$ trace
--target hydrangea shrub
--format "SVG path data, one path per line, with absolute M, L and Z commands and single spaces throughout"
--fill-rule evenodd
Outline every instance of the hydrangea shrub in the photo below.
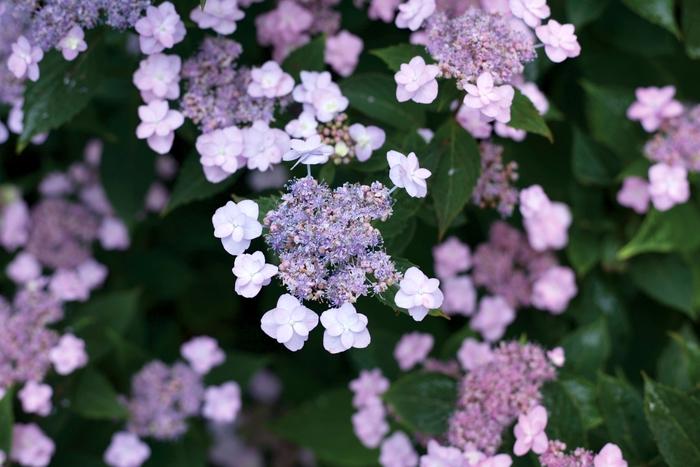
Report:
M 685 0 L 0 0 L 0 271 L 0 466 L 208 466 L 555 467 L 700 466 L 700 185 L 700 2 Z

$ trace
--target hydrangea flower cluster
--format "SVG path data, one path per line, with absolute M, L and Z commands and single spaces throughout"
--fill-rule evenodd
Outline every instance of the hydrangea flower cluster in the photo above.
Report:
M 236 61 L 242 51 L 241 46 L 235 41 L 220 37 L 207 37 L 203 41 L 197 54 L 185 61 L 182 72 L 186 90 L 181 102 L 183 113 L 195 123 L 205 134 L 215 130 L 235 126 L 247 125 L 259 120 L 268 123 L 272 121 L 276 99 L 265 97 L 254 97 L 248 94 L 248 88 L 252 80 L 251 71 L 245 67 L 236 67 Z
M 13 461 L 25 466 L 42 467 L 49 466 L 55 450 L 55 443 L 34 423 L 17 423 L 13 425 L 12 434 L 12 444 L 9 458 Z
M 513 128 L 506 123 L 498 121 L 492 121 L 487 117 L 478 109 L 472 108 L 462 103 L 456 116 L 458 123 L 476 139 L 486 139 L 491 137 L 494 133 L 499 137 L 513 140 L 517 142 L 523 141 L 527 135 L 526 131 Z M 530 100 L 540 115 L 544 116 L 549 111 L 549 103 L 547 98 L 540 90 L 535 83 L 529 82 L 525 82 L 522 78 L 518 78 L 512 85 Z
M 330 72 L 312 72 L 302 71 L 300 75 L 301 82 L 293 89 L 292 98 L 303 106 L 302 112 L 285 126 L 285 130 L 293 139 L 290 145 L 293 152 L 285 160 L 300 159 L 301 152 L 319 149 L 322 157 L 308 158 L 303 162 L 307 164 L 319 164 L 324 163 L 330 158 L 335 164 L 348 163 L 353 159 L 363 162 L 369 159 L 374 151 L 382 147 L 385 141 L 385 133 L 381 128 L 374 126 L 367 126 L 357 123 L 351 124 L 345 112 L 349 104 L 348 100 L 342 93 L 339 86 L 333 81 Z
M 184 124 L 184 117 L 179 111 L 170 108 L 168 101 L 179 98 L 179 76 L 181 65 L 180 57 L 173 55 L 166 55 L 162 53 L 184 39 L 186 33 L 184 25 L 173 4 L 166 1 L 157 6 L 149 6 L 144 16 L 136 22 L 135 28 L 139 35 L 140 51 L 148 56 L 141 63 L 134 75 L 134 82 L 146 104 L 138 108 L 138 114 L 141 122 L 136 131 L 137 138 L 146 140 L 149 147 L 158 154 L 167 154 L 172 147 L 174 140 L 174 131 Z
M 187 365 L 183 363 L 179 363 L 169 366 L 159 361 L 155 361 L 148 364 L 135 375 L 132 380 L 132 392 L 127 404 L 130 414 L 128 426 L 128 430 L 141 437 L 154 437 L 155 439 L 168 440 L 178 438 L 187 431 L 186 419 L 198 413 L 202 402 L 204 391 L 200 375 Z
M 290 182 L 287 194 L 282 197 L 282 204 L 265 215 L 264 224 L 270 230 L 265 239 L 271 249 L 280 259 L 279 271 L 280 278 L 293 295 L 300 299 L 327 302 L 338 307 L 346 302 L 353 303 L 361 296 L 371 293 L 382 293 L 399 280 L 400 276 L 388 255 L 381 250 L 382 239 L 379 230 L 370 223 L 375 220 L 386 221 L 392 214 L 391 200 L 388 189 L 376 181 L 370 186 L 348 184 L 333 190 L 311 178 L 307 177 Z
M 537 251 L 544 251 L 549 249 L 556 250 L 564 248 L 568 242 L 568 230 L 572 221 L 571 213 L 567 205 L 563 203 L 551 201 L 540 185 L 534 185 L 521 191 L 519 196 L 520 202 L 520 210 L 530 246 Z
M 349 387 L 353 393 L 353 405 L 357 410 L 352 417 L 352 423 L 355 434 L 364 446 L 371 448 L 377 448 L 384 437 L 389 431 L 389 426 L 386 420 L 387 412 L 381 397 L 389 388 L 389 382 L 379 369 L 361 371 L 358 378 L 350 382 Z
M 73 354 L 80 353 L 83 357 L 85 352 L 79 352 L 80 342 L 77 338 L 71 342 L 72 337 L 66 341 L 55 331 L 48 326 L 63 319 L 63 310 L 60 302 L 37 283 L 17 293 L 11 305 L 3 299 L 0 302 L 0 314 L 2 318 L 0 325 L 0 389 L 4 390 L 15 384 L 43 381 L 53 363 L 60 374 L 68 374 L 85 363 L 83 358 L 78 357 L 75 366 L 66 361 Z
M 292 51 L 308 42 L 312 35 L 320 33 L 326 34 L 331 42 L 331 52 L 326 54 L 328 63 L 335 63 L 341 73 L 346 65 L 342 65 L 334 59 L 333 43 L 340 28 L 340 14 L 332 9 L 338 4 L 340 0 L 280 0 L 274 9 L 257 17 L 255 22 L 258 42 L 264 46 L 270 46 L 274 49 L 272 55 L 275 61 L 281 62 Z M 348 55 L 342 60 L 346 60 L 350 57 L 356 57 L 360 52 L 356 50 L 357 44 L 347 44 L 347 38 L 338 35 L 341 42 L 351 46 L 347 49 Z
M 11 305 L 0 296 L 0 399 L 10 396 L 8 390 L 11 386 L 21 387 L 17 393 L 23 412 L 41 417 L 49 416 L 53 410 L 53 388 L 44 382 L 52 367 L 58 375 L 67 375 L 87 364 L 88 357 L 82 340 L 69 333 L 61 335 L 50 327 L 64 318 L 62 304 L 39 283 L 33 283 L 17 292 Z M 54 443 L 34 424 L 15 423 L 13 430 L 13 443 L 9 455 L 10 459 L 26 466 L 47 466 L 54 452 Z
M 514 342 L 503 342 L 492 351 L 492 357 L 485 363 L 470 370 L 460 384 L 460 394 L 456 410 L 450 418 L 448 436 L 450 445 L 466 450 L 476 450 L 492 456 L 501 444 L 502 435 L 504 431 L 519 415 L 527 412 L 541 401 L 540 389 L 543 384 L 556 378 L 555 368 L 548 360 L 544 349 L 534 344 L 521 344 Z
M 205 387 L 202 378 L 213 368 L 225 362 L 225 355 L 213 338 L 199 335 L 181 346 L 181 354 L 187 363 L 179 361 L 171 365 L 155 360 L 145 365 L 132 379 L 131 397 L 122 399 L 129 412 L 129 416 L 126 431 L 115 433 L 104 455 L 104 461 L 112 467 L 141 466 L 150 456 L 150 447 L 139 438 L 147 437 L 163 441 L 171 441 L 182 437 L 188 430 L 187 419 L 200 414 L 214 423 L 231 423 L 235 421 L 241 408 L 241 391 L 237 383 L 230 381 L 218 386 Z
M 497 453 L 504 432 L 515 420 L 513 453 L 520 457 L 531 451 L 539 455 L 542 466 L 553 467 L 575 466 L 606 467 L 627 467 L 619 447 L 611 443 L 606 444 L 598 454 L 579 448 L 569 455 L 565 453 L 566 445 L 558 440 L 550 440 L 545 431 L 548 419 L 547 409 L 540 404 L 542 385 L 556 378 L 555 366 L 563 365 L 563 350 L 559 348 L 546 352 L 536 344 L 503 342 L 493 350 L 490 345 L 466 338 L 457 355 L 467 375 L 458 371 L 447 373 L 456 378 L 461 378 L 460 391 L 456 409 L 449 421 L 449 429 L 444 438 L 448 444 L 443 445 L 420 434 L 414 434 L 419 444 L 427 445 L 427 452 L 421 456 L 417 452 L 411 439 L 405 432 L 397 431 L 391 434 L 387 416 L 392 413 L 392 408 L 386 406 L 381 397 L 391 385 L 379 369 L 361 371 L 358 378 L 350 382 L 349 386 L 353 394 L 353 405 L 357 411 L 351 416 L 354 432 L 363 445 L 369 448 L 380 448 L 379 462 L 382 467 L 444 465 L 466 467 L 509 467 L 513 461 L 509 454 Z M 396 347 L 404 353 L 409 352 L 408 345 L 424 337 L 415 333 L 404 336 Z M 449 362 L 438 365 L 425 360 L 424 371 L 433 372 L 435 367 L 442 369 L 451 366 Z M 423 351 L 416 350 L 422 360 L 426 359 Z
M 419 103 L 431 103 L 437 96 L 437 77 L 456 79 L 458 88 L 467 92 L 463 106 L 477 112 L 470 118 L 471 124 L 482 134 L 490 133 L 489 122 L 495 121 L 498 134 L 518 140 L 524 139 L 524 133 L 506 126 L 511 118 L 511 109 L 516 87 L 522 88 L 524 67 L 536 58 L 537 47 L 543 47 L 548 58 L 556 63 L 578 56 L 581 51 L 572 25 L 559 23 L 551 18 L 546 24 L 541 24 L 551 13 L 546 1 L 512 0 L 505 9 L 480 8 L 473 4 L 456 15 L 449 4 L 440 6 L 445 9 L 441 12 L 434 0 L 409 0 L 397 7 L 396 26 L 416 31 L 423 26 L 424 30 L 414 37 L 416 42 L 424 44 L 437 65 L 426 64 L 422 57 L 415 57 L 407 64 L 403 64 L 395 77 L 397 84 L 397 99 L 401 102 L 411 99 Z M 542 44 L 536 45 L 536 37 Z
M 112 2 L 108 0 L 91 0 L 87 1 L 71 0 L 49 0 L 40 2 L 30 1 L 22 2 L 0 1 L 0 24 L 11 26 L 9 30 L 3 29 L 3 36 L 7 35 L 7 42 L 3 39 L 3 45 L 11 46 L 11 53 L 6 58 L 0 51 L 0 57 L 16 80 L 28 79 L 36 82 L 39 77 L 39 65 L 45 53 L 55 48 L 60 51 L 66 60 L 71 61 L 88 48 L 84 31 L 102 24 L 119 29 L 125 29 L 135 25 L 141 15 L 151 4 L 150 0 L 131 0 L 120 2 Z M 9 83 L 15 93 L 18 88 L 17 84 Z M 3 84 L 6 77 L 1 74 Z M 10 100 L 15 103 L 18 97 Z
M 520 414 L 514 429 L 514 433 L 516 440 L 513 451 L 518 456 L 523 456 L 531 451 L 539 455 L 539 461 L 543 467 L 564 467 L 569 466 L 592 467 L 627 467 L 627 463 L 624 459 L 620 449 L 616 444 L 608 443 L 597 454 L 582 448 L 576 448 L 570 454 L 566 454 L 566 444 L 558 440 L 549 440 L 545 431 L 548 421 L 548 414 L 546 408 L 540 405 L 536 405 L 527 411 Z
M 509 83 L 515 77 L 523 74 L 525 64 L 536 58 L 533 36 L 521 28 L 514 27 L 510 19 L 499 14 L 492 14 L 476 8 L 468 9 L 462 16 L 450 17 L 445 13 L 437 12 L 428 19 L 426 26 L 427 42 L 426 46 L 431 55 L 437 60 L 442 75 L 447 78 L 454 78 L 461 82 L 465 80 L 469 81 L 488 76 L 495 84 Z
M 107 275 L 107 269 L 92 258 L 92 244 L 98 240 L 104 250 L 123 250 L 129 247 L 130 241 L 127 227 L 116 215 L 102 188 L 99 176 L 101 144 L 95 141 L 87 145 L 85 152 L 85 161 L 73 164 L 66 172 L 52 172 L 46 176 L 39 186 L 41 200 L 30 209 L 15 191 L 7 191 L 6 200 L 0 208 L 0 242 L 7 251 L 21 249 L 5 271 L 14 282 L 19 285 L 42 279 L 45 268 L 53 272 L 47 276 L 48 287 L 57 298 L 64 301 L 85 301 L 93 290 L 103 283 Z
M 650 203 L 659 211 L 669 210 L 674 206 L 688 201 L 690 197 L 689 173 L 700 172 L 700 166 L 697 155 L 700 148 L 700 106 L 684 106 L 674 98 L 676 90 L 672 85 L 661 88 L 637 88 L 636 93 L 637 99 L 628 110 L 627 115 L 631 120 L 639 121 L 647 132 L 656 132 L 644 147 L 644 155 L 654 163 L 648 170 L 648 182 L 641 177 L 630 176 L 625 179 L 617 199 L 620 204 L 633 209 L 640 214 L 647 212 Z
M 481 167 L 481 173 L 473 192 L 472 199 L 473 203 L 482 208 L 495 208 L 504 218 L 511 215 L 518 199 L 518 191 L 512 184 L 518 179 L 517 162 L 513 161 L 506 163 L 502 160 L 503 147 L 487 141 L 480 143 Z
M 46 278 L 50 291 L 62 301 L 87 300 L 91 291 L 103 283 L 107 275 L 107 269 L 92 258 L 92 243 L 98 240 L 105 250 L 121 250 L 129 247 L 129 235 L 125 225 L 116 217 L 105 195 L 98 177 L 99 160 L 89 157 L 87 162 L 74 164 L 67 173 L 53 172 L 41 182 L 39 190 L 43 198 L 30 209 L 22 199 L 12 190 L 7 191 L 6 200 L 0 208 L 0 242 L 9 252 L 23 247 L 7 267 L 6 273 L 18 286 L 42 279 L 45 268 L 54 271 Z M 99 155 L 88 148 L 86 156 Z
M 186 84 L 186 91 L 181 100 L 182 112 L 203 130 L 196 143 L 206 178 L 213 183 L 221 182 L 242 167 L 267 171 L 282 161 L 282 156 L 290 149 L 290 138 L 281 130 L 269 127 L 276 107 L 286 107 L 290 101 L 289 96 L 294 86 L 293 78 L 281 69 L 277 63 L 270 61 L 259 68 L 236 67 L 236 61 L 242 50 L 238 43 L 229 39 L 208 37 L 203 42 L 198 53 L 184 63 L 182 74 Z
M 300 302 L 306 299 L 336 306 L 322 313 L 320 321 L 324 328 L 324 348 L 331 353 L 367 347 L 370 342 L 366 316 L 357 312 L 352 304 L 360 297 L 371 294 L 382 296 L 393 287 L 395 306 L 406 310 L 417 322 L 442 305 L 443 296 L 437 279 L 429 278 L 416 267 L 410 267 L 401 275 L 390 256 L 384 252 L 381 233 L 371 222 L 388 220 L 392 213 L 391 192 L 403 187 L 411 197 L 424 197 L 427 191 L 426 179 L 431 173 L 419 167 L 415 153 L 408 156 L 389 150 L 390 179 L 396 184 L 391 191 L 378 181 L 368 185 L 347 183 L 333 190 L 310 176 L 290 181 L 279 205 L 264 214 L 263 223 L 268 231 L 265 240 L 270 250 L 279 261 L 279 266 L 267 264 L 263 252 L 245 253 L 252 241 L 262 234 L 259 207 L 254 201 L 229 202 L 217 210 L 213 217 L 214 233 L 229 254 L 236 256 L 233 272 L 236 277 L 235 291 L 245 297 L 253 297 L 277 275 L 290 293 L 279 298 L 277 307 L 263 315 L 261 326 L 264 332 L 293 351 L 299 350 L 319 321 L 319 316 Z M 328 145 L 322 145 L 317 134 L 304 140 L 292 140 L 292 149 L 283 157 L 310 165 L 327 160 L 331 150 Z M 315 79 L 326 79 L 318 74 Z
M 17 78 L 7 65 L 8 60 L 14 53 L 13 46 L 20 36 L 27 34 L 27 30 L 30 18 L 30 13 L 26 6 L 20 3 L 7 0 L 0 1 L 0 102 L 9 105 L 14 105 L 21 101 L 24 89 L 23 80 Z M 4 142 L 6 137 L 0 138 L 0 142 Z M 5 128 L 3 124 L 0 123 L 0 128 Z
M 522 233 L 502 221 L 491 225 L 488 241 L 479 245 L 472 256 L 470 247 L 453 236 L 433 249 L 434 269 L 442 281 L 445 297 L 443 309 L 446 313 L 473 316 L 470 323 L 471 327 L 489 341 L 497 340 L 504 334 L 507 327 L 515 318 L 516 312 L 519 308 L 531 306 L 557 314 L 566 310 L 569 302 L 577 293 L 574 272 L 568 268 L 558 265 L 556 258 L 550 251 L 540 252 L 532 248 Z M 482 297 L 477 304 L 477 286 L 483 288 L 489 294 Z M 471 274 L 466 274 L 471 268 Z

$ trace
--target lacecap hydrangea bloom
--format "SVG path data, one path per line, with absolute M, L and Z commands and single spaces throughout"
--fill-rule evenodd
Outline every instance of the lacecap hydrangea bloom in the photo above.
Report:
M 403 64 L 395 77 L 397 85 L 397 99 L 401 102 L 411 99 L 424 104 L 434 101 L 438 90 L 436 77 L 456 79 L 458 88 L 466 91 L 464 106 L 476 110 L 484 117 L 484 123 L 496 121 L 497 133 L 520 140 L 525 136 L 523 132 L 504 126 L 511 120 L 511 109 L 516 87 L 520 87 L 525 65 L 536 58 L 539 39 L 547 57 L 557 63 L 578 56 L 581 50 L 573 25 L 559 23 L 551 18 L 545 25 L 540 23 L 549 17 L 551 12 L 546 0 L 513 0 L 498 8 L 480 7 L 468 1 L 466 8 L 459 8 L 456 12 L 431 0 L 410 0 L 398 6 L 396 26 L 416 31 L 423 26 L 418 42 L 425 45 L 436 64 L 426 64 L 422 57 L 415 57 L 408 63 Z M 480 133 L 487 138 L 489 131 Z

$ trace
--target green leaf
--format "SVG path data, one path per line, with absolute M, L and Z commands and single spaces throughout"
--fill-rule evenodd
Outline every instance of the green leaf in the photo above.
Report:
M 681 328 L 679 332 L 671 334 L 669 341 L 663 350 L 657 362 L 657 378 L 662 383 L 683 390 L 690 390 L 696 383 L 700 382 L 695 376 L 700 368 L 700 361 L 693 360 L 693 354 L 687 350 L 692 348 L 696 348 L 700 345 L 690 326 L 686 325 Z
M 392 195 L 394 199 L 393 210 L 393 215 L 383 222 L 377 222 L 375 226 L 379 229 L 384 240 L 391 239 L 401 235 L 405 232 L 406 224 L 409 220 L 413 218 L 422 205 L 422 200 L 410 197 L 405 190 L 401 189 L 396 192 Z
M 23 109 L 24 113 L 23 132 L 18 141 L 18 150 L 23 151 L 33 136 L 55 129 L 68 122 L 85 108 L 97 91 L 103 76 L 102 68 L 103 50 L 100 39 L 93 36 L 88 50 L 73 61 L 67 61 L 57 52 L 48 53 L 40 65 L 40 79 L 36 82 L 27 81 L 24 97 Z
M 610 354 L 611 346 L 609 334 L 606 322 L 603 317 L 591 323 L 580 327 L 578 329 L 564 338 L 561 343 L 565 350 L 567 357 L 567 367 L 573 369 L 578 373 L 588 377 L 593 378 L 598 370 L 604 367 Z
M 284 60 L 282 67 L 287 73 L 291 74 L 296 81 L 299 81 L 300 71 L 323 71 L 325 67 L 324 55 L 325 51 L 325 35 L 320 35 L 303 46 L 296 49 Z
M 336 172 L 336 167 L 335 163 L 331 162 L 330 163 L 324 164 L 319 172 L 319 179 L 330 185 L 332 184 L 335 178 Z
M 559 383 L 576 407 L 585 430 L 590 430 L 597 427 L 603 423 L 603 419 L 599 411 L 598 407 L 596 387 L 593 383 L 583 378 L 572 378 L 560 378 Z
M 72 409 L 81 416 L 89 419 L 102 420 L 121 420 L 128 418 L 128 411 L 126 407 L 120 403 L 116 392 L 109 381 L 100 373 L 93 369 L 87 369 L 81 375 L 74 394 L 71 399 L 72 405 Z
M 598 378 L 597 390 L 599 406 L 607 429 L 609 440 L 619 446 L 622 450 L 625 458 L 629 460 L 636 460 L 638 464 L 651 459 L 655 453 L 654 443 L 645 421 L 642 397 L 631 385 L 622 379 L 600 374 Z
M 560 440 L 571 446 L 583 446 L 587 444 L 587 436 L 583 418 L 583 410 L 577 405 L 578 400 L 569 392 L 565 386 L 558 381 L 554 381 L 546 384 L 542 390 L 544 405 L 550 414 L 557 414 L 549 418 L 546 431 L 550 438 Z
M 671 254 L 653 254 L 635 257 L 630 263 L 629 273 L 634 283 L 649 296 L 664 304 L 679 310 L 685 313 L 692 318 L 696 317 L 693 307 L 693 278 L 691 268 L 679 255 Z
M 569 242 L 566 248 L 567 257 L 579 276 L 582 276 L 589 272 L 601 259 L 602 255 L 602 248 L 600 238 L 594 233 L 574 226 L 570 231 Z
M 457 397 L 457 382 L 453 379 L 444 375 L 433 373 L 414 373 L 403 377 L 391 385 L 390 389 L 383 397 L 404 425 L 414 432 L 437 435 L 441 435 L 447 431 L 449 418 L 454 410 Z
M 700 387 L 700 345 L 694 335 L 687 337 L 680 334 L 673 333 L 671 336 L 674 341 L 676 341 L 682 350 L 683 354 L 682 358 L 687 362 L 688 379 L 691 385 L 698 386 Z
M 253 200 L 259 205 L 259 222 L 263 223 L 263 220 L 268 212 L 276 208 L 281 201 L 280 195 L 269 195 L 267 196 L 262 196 Z
M 639 229 L 631 240 L 618 252 L 618 258 L 624 260 L 642 253 L 657 252 L 662 253 L 675 251 L 682 252 L 695 250 L 700 244 L 700 235 L 688 235 L 688 232 L 700 232 L 700 213 L 695 205 L 691 203 L 685 203 L 663 212 L 653 210 L 647 215 Z
M 622 161 L 629 162 L 639 157 L 640 149 L 645 137 L 637 125 L 626 117 L 626 112 L 634 99 L 634 93 L 632 89 L 612 86 L 602 86 L 585 81 L 581 83 L 586 95 L 586 111 L 590 132 L 590 136 L 616 153 Z
M 602 15 L 608 5 L 610 0 L 566 0 L 566 11 L 569 21 L 575 25 L 579 29 L 585 25 L 594 21 Z
M 377 450 L 369 450 L 362 446 L 353 431 L 351 420 L 354 410 L 351 403 L 352 395 L 348 389 L 338 389 L 326 393 L 307 403 L 290 411 L 272 424 L 272 430 L 281 437 L 300 446 L 312 450 L 319 460 L 327 462 L 331 465 L 354 466 L 366 466 L 375 463 L 378 456 Z
M 375 55 L 385 62 L 390 69 L 395 72 L 400 69 L 401 64 L 407 64 L 413 58 L 417 56 L 422 56 L 427 63 L 433 63 L 434 61 L 424 46 L 404 43 L 400 44 L 370 51 L 370 54 Z
M 508 125 L 513 128 L 524 130 L 530 133 L 538 134 L 546 138 L 551 142 L 553 138 L 552 134 L 544 119 L 533 105 L 529 98 L 522 94 L 521 90 L 515 89 L 515 94 L 512 105 L 511 112 L 511 119 Z
M 606 186 L 612 184 L 615 180 L 615 176 L 620 170 L 619 162 L 615 156 L 610 150 L 587 137 L 579 128 L 574 127 L 573 156 L 572 165 L 574 175 L 581 184 L 588 185 L 599 185 Z
M 623 0 L 623 3 L 629 8 L 640 16 L 653 23 L 664 28 L 679 38 L 680 32 L 676 23 L 674 12 L 675 4 L 674 0 Z
M 700 414 L 700 401 L 690 397 L 679 391 L 655 382 L 647 378 L 645 382 L 645 390 L 644 405 L 646 417 L 660 451 L 664 459 L 670 467 L 684 467 L 700 465 Z
M 681 16 L 685 43 L 687 52 L 690 57 L 696 59 L 700 59 L 700 3 L 696 0 L 683 0 L 682 7 L 682 12 Z
M 113 143 L 105 142 L 100 168 L 101 178 L 105 192 L 117 215 L 129 225 L 134 223 L 139 214 L 143 212 L 147 192 L 154 180 L 155 164 L 154 154 L 147 146 L 145 142 L 136 138 L 131 129 L 124 126 L 118 140 Z
M 3 396 L 0 400 L 0 452 L 9 453 L 12 445 L 12 434 L 14 423 L 13 401 L 14 395 L 14 391 L 12 388 L 8 388 Z
M 434 201 L 440 237 L 442 237 L 455 219 L 471 198 L 473 190 L 481 172 L 480 151 L 474 139 L 451 118 L 438 129 L 428 150 L 428 156 L 423 164 L 433 172 L 428 181 L 428 190 Z
M 139 292 L 132 290 L 99 295 L 82 305 L 70 315 L 70 325 L 76 334 L 85 340 L 88 353 L 93 361 L 107 353 L 111 348 L 111 342 L 107 335 L 110 330 L 122 335 L 138 312 Z
M 392 77 L 386 74 L 374 73 L 356 74 L 340 83 L 343 94 L 350 100 L 350 107 L 381 123 L 403 130 L 413 130 L 425 126 L 426 118 L 424 109 L 418 104 L 411 102 L 398 103 L 395 96 L 396 85 Z
M 186 157 L 180 170 L 167 207 L 164 211 L 163 215 L 169 214 L 177 208 L 195 201 L 203 200 L 214 196 L 230 188 L 239 177 L 240 172 L 237 172 L 222 182 L 215 184 L 208 181 L 205 177 L 196 152 L 192 152 Z

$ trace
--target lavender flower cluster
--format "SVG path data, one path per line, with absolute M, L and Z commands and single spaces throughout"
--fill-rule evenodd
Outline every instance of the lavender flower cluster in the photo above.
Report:
M 700 172 L 700 104 L 685 109 L 681 115 L 664 121 L 661 125 L 660 129 L 645 146 L 645 154 L 651 161 L 664 163 L 670 166 L 681 166 L 690 172 Z
M 632 208 L 639 214 L 645 213 L 651 205 L 659 211 L 667 211 L 676 205 L 686 203 L 690 198 L 691 191 L 687 173 L 700 171 L 700 105 L 685 106 L 675 98 L 676 90 L 674 86 L 659 87 L 642 87 L 635 90 L 636 99 L 627 110 L 627 116 L 630 120 L 639 121 L 646 132 L 656 133 L 646 144 L 644 150 L 646 157 L 655 163 L 648 170 L 648 180 L 635 175 L 626 177 L 617 197 L 618 202 L 623 206 Z
M 29 11 L 26 5 L 22 2 L 17 2 L 9 0 L 0 0 L 0 103 L 13 105 L 22 98 L 23 88 L 23 82 L 15 76 L 5 64 L 12 53 L 12 45 L 20 35 L 22 35 L 29 24 Z
M 188 427 L 186 421 L 190 417 L 198 414 L 204 395 L 204 388 L 200 375 L 187 365 L 183 363 L 179 363 L 169 366 L 159 361 L 155 361 L 148 364 L 132 378 L 132 394 L 127 403 L 130 415 L 128 429 L 139 436 L 150 437 L 161 440 L 171 440 L 177 438 L 186 433 Z
M 426 24 L 427 42 L 427 49 L 438 62 L 443 76 L 447 78 L 456 78 L 459 82 L 463 80 L 473 81 L 484 73 L 490 73 L 496 84 L 508 83 L 523 73 L 525 64 L 534 60 L 536 56 L 533 38 L 524 30 L 514 28 L 510 19 L 498 14 L 492 14 L 480 9 L 469 9 L 462 16 L 450 17 L 446 13 L 438 12 L 429 17 Z
M 450 444 L 465 450 L 477 450 L 489 455 L 495 453 L 501 443 L 502 433 L 517 417 L 539 403 L 541 399 L 540 389 L 543 384 L 556 378 L 555 368 L 548 360 L 545 351 L 536 344 L 520 344 L 516 342 L 503 342 L 495 349 L 489 362 L 475 368 L 466 375 L 460 384 L 460 394 L 456 410 L 450 418 L 448 436 Z
M 532 304 L 533 287 L 536 281 L 549 269 L 557 265 L 557 261 L 554 255 L 549 251 L 539 252 L 532 248 L 523 234 L 504 222 L 496 222 L 491 226 L 488 242 L 483 243 L 476 248 L 473 258 L 473 279 L 475 284 L 484 288 L 494 295 L 502 296 L 514 309 Z
M 242 50 L 240 45 L 235 41 L 221 37 L 207 37 L 203 42 L 198 53 L 183 63 L 182 73 L 186 90 L 181 101 L 182 113 L 200 127 L 201 131 L 205 133 L 232 126 L 245 126 L 259 120 L 269 124 L 273 119 L 276 103 L 284 106 L 288 103 L 288 99 L 249 96 L 247 89 L 251 81 L 251 70 L 246 67 L 237 67 L 236 61 Z
M 273 46 L 273 58 L 277 61 L 281 61 L 292 51 L 310 40 L 311 35 L 322 33 L 332 37 L 339 29 L 341 20 L 340 14 L 332 9 L 339 3 L 339 0 L 281 0 L 274 9 L 256 18 L 256 28 L 258 41 L 262 46 Z
M 576 448 L 569 454 L 566 453 L 566 444 L 557 440 L 552 440 L 549 443 L 545 452 L 539 456 L 539 461 L 543 467 L 594 467 L 594 460 L 595 454 L 583 448 Z
M 372 185 L 346 184 L 334 190 L 310 177 L 306 177 L 289 182 L 287 193 L 283 195 L 281 204 L 265 216 L 264 223 L 269 230 L 265 237 L 267 244 L 280 259 L 279 276 L 290 292 L 299 299 L 321 301 L 337 306 L 355 302 L 358 297 L 373 293 L 381 293 L 402 278 L 391 259 L 382 249 L 382 236 L 378 229 L 372 225 L 372 221 L 385 221 L 393 212 L 388 189 L 376 181 Z
M 481 174 L 472 194 L 472 202 L 482 208 L 495 208 L 504 217 L 510 216 L 518 200 L 518 190 L 512 185 L 518 179 L 517 162 L 513 161 L 504 164 L 502 157 L 503 151 L 502 146 L 486 141 L 480 144 L 481 168 Z
M 30 253 L 45 266 L 56 269 L 64 268 L 68 269 L 77 267 L 91 257 L 91 243 L 98 238 L 99 218 L 85 206 L 65 199 L 47 199 L 42 201 L 32 209 L 30 222 L 32 226 L 26 247 L 26 251 Z
M 38 288 L 25 289 L 17 294 L 11 305 L 0 296 L 0 389 L 8 388 L 18 383 L 39 382 L 43 380 L 51 365 L 50 350 L 55 347 L 59 340 L 59 334 L 48 326 L 63 319 L 63 310 L 60 302 L 50 294 Z
M 46 281 L 52 294 L 61 301 L 85 301 L 89 296 L 91 291 L 102 285 L 107 275 L 106 267 L 94 260 L 92 250 L 93 244 L 98 241 L 105 250 L 123 250 L 129 247 L 130 241 L 127 227 L 116 215 L 103 189 L 99 174 L 102 145 L 96 139 L 86 146 L 85 161 L 75 163 L 65 172 L 50 172 L 39 184 L 40 200 L 30 208 L 15 189 L 6 190 L 4 200 L 0 201 L 0 244 L 9 252 L 21 249 L 8 265 L 6 271 L 9 278 L 18 285 L 23 285 Z M 50 274 L 45 274 L 45 269 L 52 270 Z
M 150 4 L 151 0 L 122 0 L 118 1 L 106 0 L 20 0 L 22 12 L 28 15 L 30 24 L 27 37 L 32 44 L 41 47 L 44 51 L 48 51 L 57 46 L 73 27 L 77 26 L 86 29 L 91 29 L 102 23 L 118 29 L 125 29 L 133 26 Z

